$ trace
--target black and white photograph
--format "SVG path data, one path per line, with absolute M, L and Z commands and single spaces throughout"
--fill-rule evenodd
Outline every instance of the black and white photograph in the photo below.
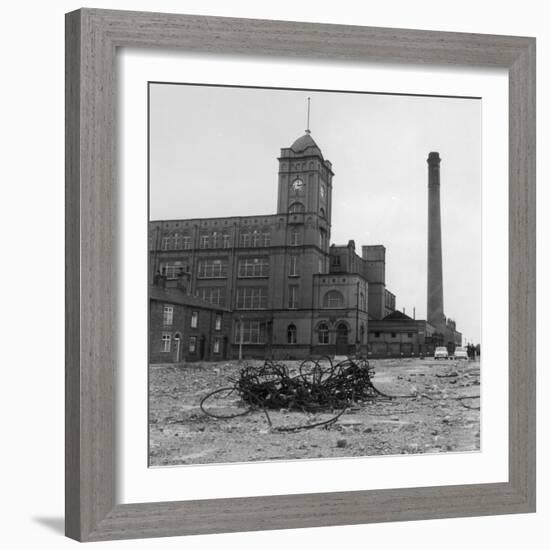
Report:
M 148 335 L 149 466 L 153 467 L 202 464 L 445 453 L 480 452 L 481 264 L 482 167 L 481 162 L 481 98 L 428 96 L 348 90 L 284 89 L 150 81 L 148 91 L 149 210 L 148 229 Z

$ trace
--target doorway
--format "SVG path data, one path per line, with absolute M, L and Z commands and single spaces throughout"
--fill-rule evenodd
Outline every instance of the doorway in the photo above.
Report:
M 174 337 L 175 347 L 175 357 L 174 361 L 175 363 L 179 363 L 180 362 L 181 344 L 181 336 L 178 332 Z
M 336 341 L 336 355 L 347 355 L 348 351 L 348 328 L 345 323 L 341 323 L 337 326 Z
M 203 334 L 200 338 L 199 356 L 201 361 L 204 360 L 205 356 L 206 346 L 206 339 L 204 335 Z

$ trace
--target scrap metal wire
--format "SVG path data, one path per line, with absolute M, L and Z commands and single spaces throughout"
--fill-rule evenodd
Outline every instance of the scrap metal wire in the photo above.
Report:
M 278 431 L 297 431 L 322 426 L 327 426 L 337 421 L 354 402 L 369 400 L 379 397 L 391 398 L 375 388 L 371 379 L 375 371 L 364 358 L 349 358 L 334 364 L 329 356 L 318 360 L 306 359 L 292 373 L 286 364 L 269 360 L 260 366 L 248 365 L 242 368 L 237 379 L 232 380 L 233 384 L 210 392 L 200 401 L 200 407 L 204 414 L 217 419 L 229 419 L 246 415 L 257 410 L 262 410 L 270 427 Z M 330 411 L 333 415 L 329 419 L 296 426 L 283 426 L 274 428 L 268 410 L 281 410 L 282 409 L 316 414 Z M 247 407 L 243 412 L 225 414 L 215 413 L 206 405 L 214 397 L 227 397 L 236 393 Z

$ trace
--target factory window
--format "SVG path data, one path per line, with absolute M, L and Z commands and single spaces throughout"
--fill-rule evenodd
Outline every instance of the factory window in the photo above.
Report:
M 288 326 L 287 331 L 287 343 L 292 344 L 296 344 L 297 342 L 297 330 L 296 325 L 292 324 Z
M 325 323 L 321 323 L 318 327 L 318 340 L 320 344 L 328 344 L 329 342 L 329 329 L 327 324 Z
M 173 314 L 174 310 L 173 306 L 169 305 L 165 305 L 163 308 L 163 325 L 172 325 L 173 323 Z
M 198 324 L 198 318 L 199 314 L 197 311 L 193 311 L 191 317 L 191 328 L 197 328 Z
M 291 309 L 296 309 L 298 306 L 298 287 L 296 286 L 291 285 L 290 287 L 289 285 L 288 304 L 288 308 Z
M 225 288 L 221 287 L 201 287 L 196 292 L 197 296 L 210 303 L 215 305 L 222 306 L 225 304 Z
M 197 345 L 197 337 L 195 336 L 191 336 L 189 340 L 189 352 L 191 353 L 195 353 L 197 348 L 196 343 Z
M 265 325 L 257 321 L 241 321 L 240 323 L 236 323 L 235 328 L 235 343 L 239 344 L 242 340 L 242 344 L 260 344 L 264 343 L 265 337 Z
M 240 236 L 240 246 L 243 247 L 249 247 L 250 245 L 250 241 L 251 237 L 249 233 L 242 233 Z
M 263 309 L 267 308 L 267 296 L 266 289 L 262 287 L 257 288 L 249 287 L 245 287 L 243 288 L 239 288 L 237 292 L 237 309 Z
M 228 234 L 224 233 L 222 237 L 223 241 L 223 248 L 229 248 L 230 246 L 230 237 Z
M 227 275 L 227 260 L 214 259 L 216 260 L 208 259 L 210 260 L 200 260 L 198 267 L 198 277 L 206 279 L 209 278 L 225 278 Z
M 175 234 L 174 235 L 174 249 L 178 250 L 181 249 L 182 245 L 182 235 L 181 235 L 177 233 Z
M 343 307 L 344 303 L 344 299 L 342 294 L 336 290 L 331 290 L 325 294 L 323 304 L 324 307 L 333 308 L 338 308 Z
M 163 237 L 161 241 L 161 250 L 165 251 L 170 249 L 170 241 L 171 241 L 170 237 Z
M 204 235 L 200 235 L 200 238 L 199 245 L 201 249 L 205 249 L 208 248 L 209 238 L 209 237 L 210 236 L 202 234 Z
M 171 335 L 168 333 L 164 333 L 162 334 L 161 345 L 161 352 L 170 352 L 171 346 Z
M 268 231 L 264 231 L 263 234 L 263 246 L 266 247 L 271 245 L 271 233 Z
M 185 273 L 189 271 L 189 267 L 187 263 L 187 258 L 184 262 L 180 261 L 172 262 L 160 263 L 160 269 L 161 275 L 165 276 L 168 279 L 176 279 Z
M 266 258 L 244 258 L 239 261 L 239 277 L 247 278 L 256 277 L 269 277 L 269 260 Z
M 340 256 L 334 255 L 332 255 L 331 258 L 331 264 L 334 266 L 340 266 L 341 264 Z
M 187 235 L 184 235 L 183 238 L 183 249 L 187 250 L 191 248 L 191 237 Z
M 289 276 L 297 276 L 299 275 L 298 268 L 298 256 L 294 255 L 290 255 L 292 256 L 289 256 Z
M 290 237 L 290 245 L 293 246 L 298 246 L 300 243 L 300 236 L 298 231 L 295 230 L 291 232 Z
M 221 243 L 221 234 L 217 232 L 213 232 L 212 237 L 212 248 L 216 248 L 220 247 Z

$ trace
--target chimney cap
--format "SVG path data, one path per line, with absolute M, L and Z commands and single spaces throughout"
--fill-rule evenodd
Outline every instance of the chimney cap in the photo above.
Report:
M 428 156 L 427 162 L 431 164 L 434 163 L 438 163 L 442 160 L 441 159 L 438 152 L 430 152 Z

